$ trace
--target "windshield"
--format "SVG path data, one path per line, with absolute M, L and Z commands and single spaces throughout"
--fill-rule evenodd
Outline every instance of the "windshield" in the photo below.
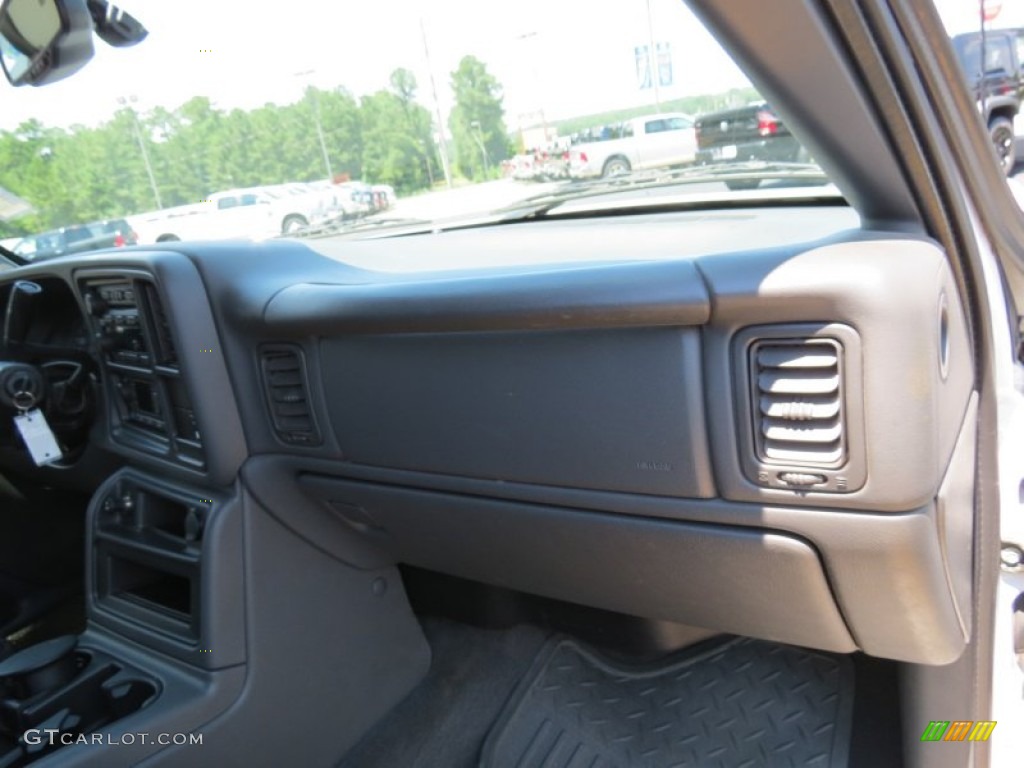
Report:
M 505 16 L 470 0 L 389 0 L 353 6 L 310 0 L 292 0 L 285 14 L 260 10 L 240 0 L 155 2 L 123 3 L 150 30 L 146 41 L 124 50 L 97 44 L 96 58 L 74 77 L 42 88 L 5 88 L 0 113 L 0 189 L 20 202 L 0 222 L 0 236 L 9 249 L 26 238 L 99 220 L 124 219 L 139 244 L 174 240 L 322 235 L 391 222 L 437 222 L 542 204 L 546 215 L 557 215 L 562 204 L 609 210 L 602 197 L 613 183 L 618 207 L 632 204 L 627 187 L 660 187 L 664 205 L 686 206 L 688 200 L 752 203 L 771 197 L 836 197 L 840 195 L 780 115 L 680 0 L 610 0 L 604 3 L 526 0 Z M 43 245 L 33 241 L 18 252 L 35 252 Z

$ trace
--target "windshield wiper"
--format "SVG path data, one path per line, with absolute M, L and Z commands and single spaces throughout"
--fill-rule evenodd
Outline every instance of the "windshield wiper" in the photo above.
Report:
M 629 191 L 718 182 L 804 181 L 812 185 L 828 184 L 829 180 L 820 167 L 812 163 L 762 162 L 743 162 L 638 172 L 594 180 L 572 181 L 553 191 L 529 197 L 494 211 L 504 221 L 513 221 L 542 216 L 567 202 Z
M 817 165 L 802 163 L 781 163 L 751 162 L 691 167 L 682 169 L 640 172 L 600 180 L 568 183 L 553 191 L 526 198 L 510 205 L 487 212 L 467 214 L 436 220 L 396 217 L 371 217 L 345 224 L 335 223 L 299 231 L 290 235 L 315 238 L 358 234 L 374 236 L 379 232 L 384 236 L 414 235 L 519 222 L 541 217 L 566 203 L 641 190 L 662 189 L 691 184 L 740 181 L 797 181 L 816 186 L 828 184 L 829 180 Z M 657 208 L 677 207 L 681 204 L 677 201 L 656 203 Z M 816 197 L 838 198 L 834 191 Z M 635 206 L 627 203 L 621 207 L 633 210 Z

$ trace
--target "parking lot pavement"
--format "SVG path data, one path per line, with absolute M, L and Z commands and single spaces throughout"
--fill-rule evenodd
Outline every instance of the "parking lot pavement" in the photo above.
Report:
M 538 183 L 504 179 L 438 190 L 399 199 L 393 208 L 387 212 L 386 217 L 414 218 L 433 221 L 466 215 L 484 213 L 507 206 L 531 196 L 541 194 L 558 187 L 559 183 Z
M 1024 172 L 1020 172 L 1008 178 L 1008 185 L 1018 204 L 1024 210 Z

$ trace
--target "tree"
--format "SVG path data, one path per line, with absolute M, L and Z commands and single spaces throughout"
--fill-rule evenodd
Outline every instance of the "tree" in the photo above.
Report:
M 340 87 L 327 91 L 317 91 L 319 110 L 326 143 L 334 174 L 348 174 L 350 178 L 357 179 L 363 175 L 362 165 L 363 141 L 359 103 L 346 89 Z M 323 170 L 318 170 L 317 174 L 308 179 L 323 178 Z M 322 168 L 322 160 L 318 167 Z
M 430 181 L 424 161 L 424 151 L 422 137 L 418 136 L 410 120 L 410 116 L 398 95 L 389 91 L 379 91 L 362 99 L 361 110 L 363 141 L 363 170 L 368 181 L 391 185 L 401 194 L 426 187 Z
M 175 108 L 156 107 L 143 114 L 126 105 L 103 124 L 57 129 L 32 119 L 9 131 L 0 131 L 0 186 L 31 203 L 36 211 L 1 226 L 2 233 L 25 234 L 106 218 L 128 216 L 153 209 L 155 202 L 139 143 L 145 146 L 163 205 L 171 206 L 198 202 L 211 193 L 237 186 L 257 186 L 324 178 L 325 165 L 314 118 L 319 117 L 332 170 L 375 183 L 388 183 L 404 194 L 428 187 L 441 174 L 432 113 L 417 101 L 418 84 L 410 70 L 396 69 L 390 76 L 389 87 L 358 100 L 342 87 L 326 90 L 308 88 L 302 100 L 288 105 L 267 104 L 257 109 L 222 111 L 206 97 L 196 97 Z M 456 99 L 450 125 L 457 144 L 457 166 L 465 176 L 478 179 L 494 173 L 508 152 L 500 86 L 481 61 L 467 55 L 451 77 Z
M 403 68 L 398 68 L 390 75 L 390 81 L 393 91 L 401 103 L 405 117 L 405 125 L 420 151 L 420 161 L 429 184 L 433 184 L 433 180 L 440 172 L 440 162 L 435 150 L 433 120 L 430 111 L 415 101 L 418 84 L 412 72 Z
M 417 87 L 417 83 L 412 72 L 403 68 L 398 68 L 392 72 L 389 79 L 392 89 L 405 106 L 414 103 Z
M 455 162 L 458 169 L 466 178 L 479 179 L 496 176 L 501 162 L 509 156 L 509 139 L 503 118 L 504 114 L 502 90 L 500 84 L 488 71 L 484 63 L 472 56 L 465 56 L 451 75 L 451 84 L 455 99 L 455 106 L 450 116 L 449 123 L 455 145 Z

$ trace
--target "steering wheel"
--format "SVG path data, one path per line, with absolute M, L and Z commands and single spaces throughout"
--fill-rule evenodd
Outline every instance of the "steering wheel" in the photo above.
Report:
M 43 412 L 64 454 L 63 461 L 74 460 L 85 447 L 95 413 L 95 383 L 82 363 L 66 360 L 56 360 L 37 365 L 19 361 L 0 361 L 0 411 L 14 411 L 20 414 L 37 408 Z
M 47 391 L 47 380 L 40 369 L 31 364 L 22 362 L 0 361 L 0 403 L 12 409 L 23 412 L 39 407 L 45 402 Z

